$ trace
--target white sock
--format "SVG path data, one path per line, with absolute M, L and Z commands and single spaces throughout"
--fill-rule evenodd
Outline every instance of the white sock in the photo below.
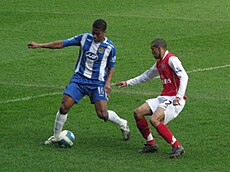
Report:
M 125 126 L 127 123 L 127 121 L 119 117 L 114 111 L 108 110 L 108 120 L 110 120 L 110 121 L 115 123 L 119 125 L 120 126 Z
M 54 124 L 54 137 L 57 138 L 58 138 L 63 128 L 64 124 L 67 119 L 67 113 L 66 115 L 64 114 L 60 114 L 59 110 L 56 115 L 56 118 Z

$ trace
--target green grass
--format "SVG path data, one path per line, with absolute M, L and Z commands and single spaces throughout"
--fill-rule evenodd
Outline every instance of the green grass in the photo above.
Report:
M 0 5 L 0 35 L 1 39 L 0 82 L 1 93 L 0 100 L 1 119 L 0 144 L 0 171 L 123 171 L 230 171 L 229 158 L 230 151 L 229 147 L 230 137 L 229 130 L 230 116 L 229 89 L 230 67 L 195 72 L 194 70 L 229 65 L 230 15 L 230 2 L 222 0 L 218 1 L 211 0 L 199 1 L 173 1 L 132 0 L 122 1 L 100 0 L 93 2 L 89 0 L 79 1 L 53 1 L 1 0 Z M 177 119 L 169 123 L 169 127 L 174 134 L 182 143 L 187 153 L 178 159 L 168 160 L 168 154 L 171 150 L 169 145 L 157 135 L 156 140 L 159 146 L 159 151 L 155 154 L 140 155 L 136 152 L 143 146 L 144 140 L 137 129 L 133 118 L 132 111 L 147 99 L 158 95 L 162 89 L 158 78 L 142 85 L 120 89 L 113 86 L 109 107 L 128 120 L 132 133 L 130 141 L 123 143 L 119 129 L 109 122 L 105 123 L 98 119 L 94 111 L 94 106 L 89 104 L 89 98 L 85 98 L 70 110 L 68 119 L 64 128 L 72 131 L 76 137 L 76 144 L 70 149 L 62 149 L 51 145 L 46 147 L 42 143 L 52 134 L 54 118 L 60 104 L 62 92 L 73 73 L 78 49 L 73 47 L 60 50 L 53 50 L 39 49 L 33 50 L 26 48 L 29 41 L 48 42 L 59 39 L 66 39 L 78 34 L 91 31 L 92 22 L 98 18 L 103 18 L 108 21 L 108 28 L 107 35 L 115 44 L 117 48 L 117 56 L 116 71 L 112 82 L 129 79 L 142 73 L 153 65 L 154 60 L 150 52 L 150 42 L 157 37 L 162 37 L 167 40 L 169 50 L 179 56 L 185 68 L 189 73 L 189 82 L 187 92 L 188 100 L 184 110 Z M 156 133 L 152 127 L 153 134 Z

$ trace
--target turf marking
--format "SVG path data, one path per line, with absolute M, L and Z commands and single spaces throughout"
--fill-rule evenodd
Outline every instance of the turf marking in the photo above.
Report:
M 62 93 L 58 92 L 54 92 L 52 93 L 48 93 L 35 96 L 30 96 L 22 98 L 13 99 L 4 101 L 0 101 L 0 105 L 1 104 L 5 103 L 4 104 L 15 102 L 22 101 L 27 101 L 33 99 L 39 98 L 43 97 L 57 95 Z
M 60 92 L 55 92 L 53 93 L 48 93 L 35 96 L 30 96 L 22 98 L 13 99 L 2 101 L 0 101 L 0 104 L 4 104 L 16 102 L 21 101 L 27 101 L 33 99 L 49 96 L 52 96 L 57 95 L 62 93 Z M 152 93 L 148 92 L 139 91 L 141 92 L 135 91 L 129 91 L 119 90 L 113 89 L 112 92 L 117 92 L 127 94 L 147 95 L 151 95 L 156 94 L 158 93 L 150 92 Z M 218 69 L 230 67 L 230 64 L 228 64 L 226 65 L 213 67 L 200 69 L 196 69 L 191 71 L 187 71 L 187 73 L 191 73 L 200 72 L 208 71 Z M 62 89 L 65 87 L 63 86 L 53 86 L 43 85 L 23 84 L 11 84 L 13 85 L 23 86 L 28 87 L 38 87 L 43 88 L 41 87 L 48 88 L 55 88 Z M 8 83 L 6 83 L 0 82 L 0 84 L 5 85 L 11 85 Z M 116 84 L 114 83 L 110 84 L 113 86 Z
M 219 66 L 208 68 L 198 69 L 190 71 L 186 72 L 188 73 L 191 73 L 200 72 L 212 70 L 223 68 L 230 67 L 230 64 L 226 64 L 228 65 Z
M 137 18 L 160 19 L 175 20 L 179 20 L 196 21 L 212 21 L 225 22 L 229 22 L 230 20 L 229 20 L 225 18 L 214 19 L 206 18 L 201 18 L 177 17 L 167 17 L 161 16 L 147 15 L 129 14 L 107 14 L 108 16 L 115 17 L 120 17 L 133 18 Z M 76 13 L 67 12 L 49 11 L 40 11 L 33 10 L 35 11 L 27 10 L 1 10 L 1 12 L 9 12 L 30 13 L 43 13 L 48 14 L 65 15 L 79 15 Z M 96 16 L 101 16 L 101 14 L 93 14 Z

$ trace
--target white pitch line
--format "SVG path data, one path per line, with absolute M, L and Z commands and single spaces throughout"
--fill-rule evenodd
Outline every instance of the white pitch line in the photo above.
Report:
M 160 19 L 180 20 L 191 21 L 210 21 L 225 22 L 229 22 L 230 20 L 226 19 L 227 18 L 219 19 L 203 18 L 179 17 L 166 17 L 150 15 L 145 15 L 127 14 L 108 14 L 108 16 L 115 17 L 120 17 L 133 18 L 137 18 Z M 44 11 L 38 10 L 40 11 L 32 10 L 34 11 L 30 10 L 1 10 L 1 12 L 12 12 L 29 13 L 43 13 L 48 14 L 65 15 L 78 15 L 78 13 L 67 12 L 63 12 L 53 11 L 54 12 L 48 11 Z M 94 14 L 94 16 L 99 16 L 102 14 Z M 90 13 L 89 15 L 91 15 Z
M 194 70 L 190 71 L 186 72 L 188 73 L 191 73 L 200 72 L 212 70 L 223 68 L 230 67 L 230 64 L 226 64 L 228 65 L 219 66 L 207 68 L 199 69 Z
M 33 99 L 39 98 L 43 97 L 57 95 L 62 93 L 58 92 L 55 92 L 53 93 L 48 93 L 35 96 L 30 96 L 22 98 L 13 99 L 4 101 L 1 101 L 0 104 L 5 104 L 13 102 L 23 101 L 27 101 Z
M 200 69 L 196 69 L 191 71 L 187 71 L 187 73 L 190 73 L 201 72 L 213 70 L 223 68 L 230 67 L 230 64 L 228 64 L 226 65 L 213 67 Z M 114 85 L 113 86 L 117 83 L 113 83 L 110 85 Z M 155 77 L 158 78 L 159 78 L 159 76 Z
M 27 101 L 29 100 L 38 98 L 43 97 L 57 95 L 62 93 L 58 92 L 55 92 L 53 93 L 42 94 L 40 95 L 27 97 L 14 99 L 4 101 L 0 101 L 0 104 L 16 102 L 21 101 Z M 212 67 L 208 68 L 198 69 L 190 71 L 186 72 L 188 73 L 191 73 L 207 71 L 223 68 L 230 67 L 230 64 L 227 64 L 227 65 Z M 52 88 L 56 88 L 61 89 L 59 88 L 64 88 L 64 86 L 56 86 L 40 85 L 24 84 L 15 84 L 13 85 L 17 85 L 29 87 L 41 87 Z M 150 95 L 154 94 L 153 92 L 149 93 L 144 92 L 128 91 L 120 90 L 122 91 L 116 90 L 112 90 L 115 92 L 119 92 L 127 94 Z M 1 83 L 0 81 L 0 84 L 10 84 L 8 83 Z M 115 86 L 115 83 L 111 83 L 111 85 Z

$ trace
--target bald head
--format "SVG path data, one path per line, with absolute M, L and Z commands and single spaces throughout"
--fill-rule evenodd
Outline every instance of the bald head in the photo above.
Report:
M 167 48 L 167 44 L 165 40 L 160 38 L 153 40 L 151 44 L 151 47 L 152 53 L 155 59 L 162 59 L 165 53 Z
M 153 40 L 151 44 L 152 47 L 160 48 L 159 47 L 166 49 L 167 48 L 167 44 L 165 40 L 160 38 Z

